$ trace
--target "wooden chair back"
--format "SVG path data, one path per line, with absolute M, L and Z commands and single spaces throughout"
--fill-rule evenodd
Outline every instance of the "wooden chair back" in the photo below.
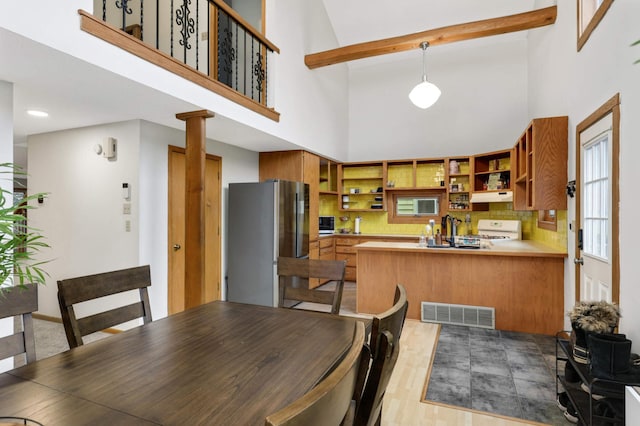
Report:
M 362 396 L 360 401 L 356 403 L 356 412 L 353 426 L 367 426 L 380 425 L 383 399 L 394 368 L 398 358 L 400 349 L 399 342 L 393 337 L 389 331 L 383 331 L 379 337 L 379 349 L 373 359 L 371 364 Z
M 337 426 L 341 424 L 349 408 L 354 390 L 361 359 L 361 354 L 364 346 L 365 336 L 364 324 L 357 320 L 351 348 L 334 370 L 311 390 L 294 402 L 266 418 L 265 425 L 270 426 Z
M 13 287 L 4 287 L 0 296 L 0 319 L 17 316 L 21 316 L 22 322 L 22 331 L 0 338 L 0 360 L 19 355 L 25 354 L 26 362 L 29 363 L 36 360 L 35 342 L 32 315 L 33 312 L 38 310 L 37 284 L 26 284 L 26 288 L 17 286 Z
M 354 396 L 356 402 L 354 424 L 358 426 L 380 425 L 383 398 L 388 384 L 399 355 L 400 347 L 399 342 L 408 307 L 407 295 L 403 285 L 397 284 L 393 307 L 381 314 L 373 317 L 372 330 L 370 340 L 372 360 L 371 366 L 366 377 L 366 382 L 360 378 Z M 364 389 L 361 388 L 364 381 Z
M 58 280 L 58 299 L 66 335 L 70 349 L 84 344 L 83 336 L 115 326 L 135 319 L 142 318 L 145 324 L 152 321 L 149 299 L 147 289 L 151 285 L 150 266 L 143 266 L 62 280 Z M 81 318 L 77 318 L 74 308 L 75 304 L 136 289 L 139 290 L 139 301 L 128 305 L 119 307 Z
M 386 311 L 373 317 L 370 341 L 371 350 L 374 357 L 379 346 L 378 339 L 382 331 L 389 331 L 396 340 L 400 339 L 401 334 L 406 316 L 408 305 L 406 290 L 403 285 L 397 283 L 394 299 L 394 303 L 392 307 Z
M 343 291 L 346 266 L 346 261 L 292 258 L 288 257 L 278 257 L 279 293 L 279 307 L 285 307 L 285 300 L 317 303 L 331 305 L 331 314 L 339 314 Z M 318 278 L 336 281 L 336 285 L 334 291 L 317 290 L 308 288 L 308 282 L 310 278 Z M 301 278 L 297 283 L 291 279 L 295 277 Z

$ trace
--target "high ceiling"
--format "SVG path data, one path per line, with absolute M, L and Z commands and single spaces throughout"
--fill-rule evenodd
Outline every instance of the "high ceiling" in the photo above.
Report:
M 534 9 L 535 0 L 360 0 L 323 0 L 339 44 L 341 46 L 404 35 L 447 26 L 527 12 Z M 349 67 L 368 66 L 375 62 L 401 60 L 415 55 L 415 52 L 405 52 L 386 56 L 350 62 Z M 467 45 L 472 44 L 479 46 L 495 42 L 495 36 L 482 39 L 460 42 Z M 497 36 L 501 38 L 526 38 L 527 32 L 523 32 Z M 455 49 L 459 46 L 455 43 L 436 47 L 440 49 Z M 548 6 L 556 2 L 548 1 L 539 7 Z
M 0 29 L 0 57 L 5 58 L 0 69 L 0 80 L 14 81 L 14 134 L 17 147 L 16 162 L 23 163 L 19 156 L 28 135 L 79 127 L 135 119 L 143 119 L 169 126 L 176 127 L 174 114 L 167 111 L 189 111 L 199 107 L 132 82 L 64 54 L 45 47 L 8 31 Z M 534 9 L 534 0 L 323 0 L 340 46 L 390 37 L 456 24 L 529 11 Z M 229 120 L 220 124 L 217 134 L 228 134 L 231 143 L 254 151 L 276 146 L 287 149 L 287 143 L 244 126 L 240 128 Z M 350 66 L 360 66 L 376 61 L 398 60 L 413 51 L 350 62 Z M 50 113 L 49 119 L 37 119 L 24 114 L 28 108 L 44 108 Z M 460 43 L 491 43 L 493 37 Z M 527 37 L 525 32 L 496 37 Z M 440 49 L 456 49 L 456 43 L 436 47 Z

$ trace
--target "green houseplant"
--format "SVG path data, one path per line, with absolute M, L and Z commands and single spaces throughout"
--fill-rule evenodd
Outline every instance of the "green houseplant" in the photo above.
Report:
M 40 267 L 48 261 L 39 261 L 34 258 L 35 254 L 49 247 L 44 238 L 38 231 L 29 226 L 26 220 L 26 214 L 28 210 L 34 208 L 29 202 L 44 196 L 46 194 L 35 194 L 24 197 L 20 200 L 14 200 L 14 204 L 9 202 L 12 192 L 4 187 L 0 189 L 0 295 L 6 285 L 14 285 L 23 286 L 29 283 L 45 284 L 46 272 Z M 0 163 L 0 178 L 16 183 L 15 176 L 26 175 L 19 167 L 11 163 Z

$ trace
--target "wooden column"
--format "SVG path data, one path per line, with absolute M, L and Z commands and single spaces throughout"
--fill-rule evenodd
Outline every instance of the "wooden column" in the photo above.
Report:
M 206 132 L 205 123 L 206 119 L 215 116 L 212 112 L 204 110 L 176 114 L 176 118 L 186 122 L 186 144 L 185 159 L 186 163 L 185 190 L 185 283 L 185 309 L 200 305 L 204 302 L 205 252 L 204 248 L 205 224 L 204 216 L 205 200 L 204 186 L 205 178 L 206 144 Z

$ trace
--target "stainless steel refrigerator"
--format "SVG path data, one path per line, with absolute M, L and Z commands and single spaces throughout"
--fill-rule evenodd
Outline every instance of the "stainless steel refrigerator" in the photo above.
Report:
M 257 183 L 229 183 L 228 207 L 227 301 L 272 306 L 278 306 L 278 295 L 277 258 L 281 256 L 302 258 L 308 256 L 309 238 L 309 188 L 307 183 L 274 180 Z

